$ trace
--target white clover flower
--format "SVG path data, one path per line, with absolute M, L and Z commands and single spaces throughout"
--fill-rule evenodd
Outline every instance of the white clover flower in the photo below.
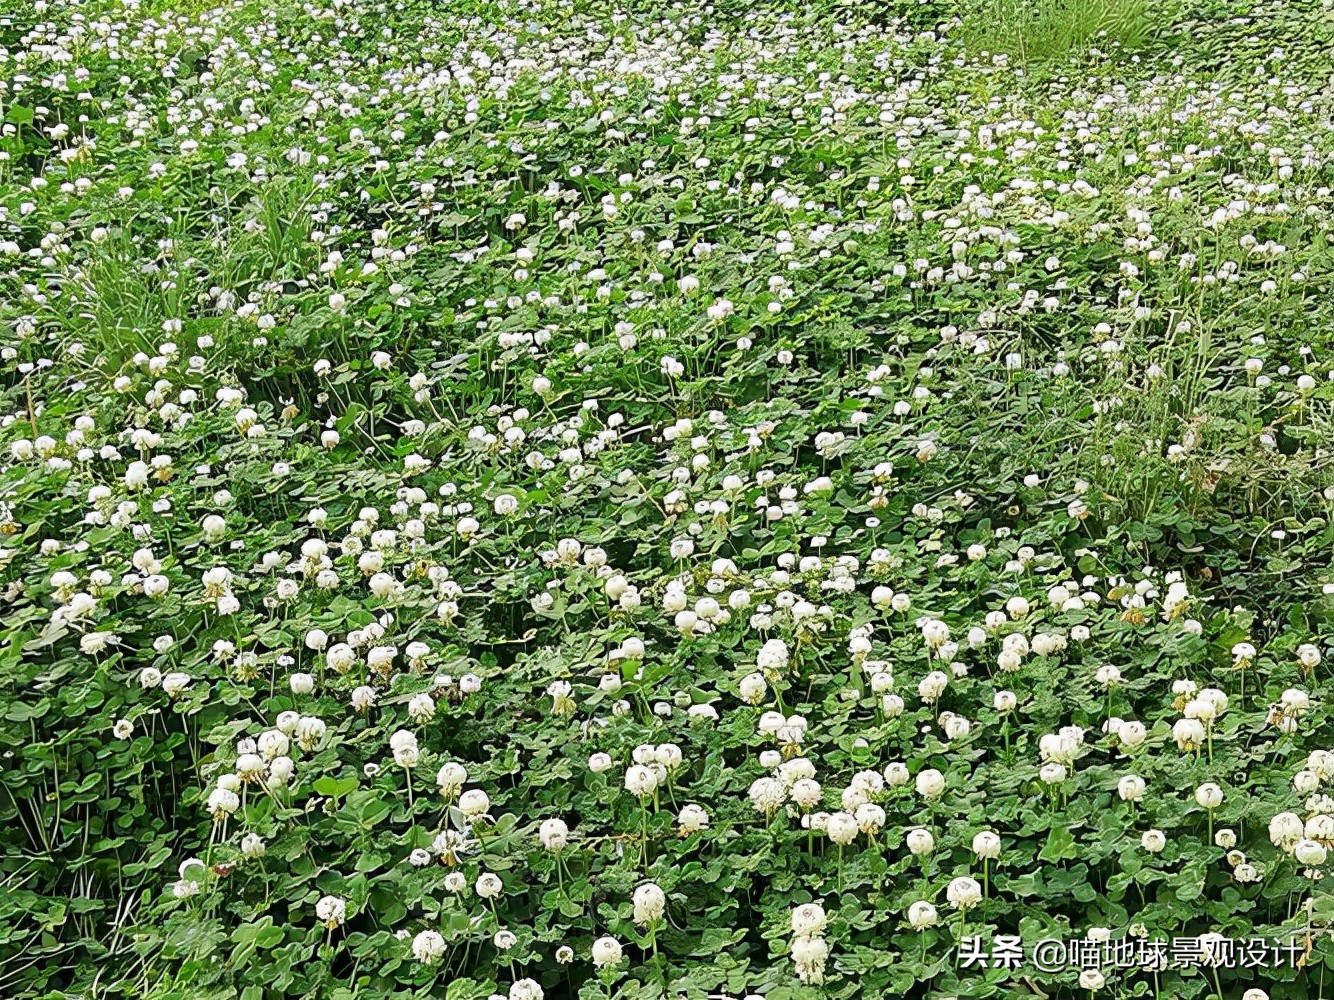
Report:
M 1173 737 L 1179 748 L 1184 751 L 1196 750 L 1204 744 L 1207 736 L 1204 726 L 1198 719 L 1182 718 L 1173 725 Z
M 964 717 L 948 713 L 943 719 L 942 726 L 946 739 L 953 741 L 967 737 L 971 731 L 971 723 Z
M 1040 768 L 1039 775 L 1041 781 L 1047 784 L 1056 785 L 1065 781 L 1068 776 L 1068 768 L 1063 764 L 1055 762 L 1051 762 L 1044 765 Z
M 1268 828 L 1270 840 L 1276 846 L 1289 851 L 1305 834 L 1305 825 L 1299 816 L 1290 812 L 1283 812 L 1275 815 L 1270 821 Z
M 1296 688 L 1284 690 L 1280 698 L 1280 704 L 1285 714 L 1296 717 L 1303 715 L 1310 708 L 1310 699 L 1306 692 Z
M 780 673 L 787 668 L 789 660 L 789 652 L 786 643 L 779 639 L 771 639 L 766 642 L 757 655 L 756 662 L 759 669 Z
M 962 876 L 952 880 L 947 887 L 946 897 L 951 905 L 960 910 L 966 910 L 977 905 L 982 900 L 982 889 L 980 884 L 970 877 Z
M 333 929 L 344 923 L 346 915 L 346 901 L 340 897 L 330 895 L 326 895 L 319 900 L 316 905 L 316 916 L 326 928 Z
M 623 954 L 621 944 L 614 938 L 607 935 L 598 939 L 593 943 L 591 954 L 594 965 L 598 968 L 603 968 L 616 965 L 620 962 Z
M 701 806 L 694 804 L 687 804 L 678 813 L 677 820 L 679 831 L 682 836 L 687 836 L 701 831 L 709 827 L 709 815 Z
M 1334 816 L 1323 814 L 1315 814 L 1306 821 L 1304 828 L 1304 833 L 1307 839 L 1311 839 L 1323 842 L 1334 842 Z
M 1316 775 L 1320 781 L 1328 781 L 1334 778 L 1334 752 L 1316 749 L 1312 751 L 1308 756 L 1306 764 L 1307 768 Z
M 500 878 L 493 873 L 484 872 L 476 880 L 474 890 L 481 899 L 492 899 L 497 897 L 503 892 L 503 884 Z
M 797 937 L 792 943 L 791 952 L 799 979 L 806 984 L 818 985 L 823 982 L 824 970 L 829 951 L 827 942 L 822 937 Z
M 1123 721 L 1116 731 L 1117 738 L 1124 749 L 1131 750 L 1141 746 L 1147 737 L 1147 729 L 1142 723 L 1132 720 Z
M 664 767 L 669 773 L 679 768 L 684 759 L 684 755 L 680 747 L 672 743 L 664 743 L 657 746 L 654 754 L 656 762 Z
M 468 778 L 468 772 L 464 766 L 456 762 L 445 762 L 438 770 L 436 779 L 441 795 L 448 799 L 458 795 Z
M 846 812 L 840 811 L 829 815 L 824 825 L 824 831 L 827 837 L 834 843 L 840 846 L 845 846 L 852 843 L 856 838 L 860 829 L 854 816 Z
M 415 723 L 422 724 L 429 722 L 436 716 L 436 706 L 435 702 L 428 693 L 420 692 L 412 697 L 409 701 L 407 709 L 409 718 Z
M 286 756 L 279 756 L 269 763 L 267 786 L 271 789 L 280 788 L 288 783 L 295 772 L 295 765 L 291 758 Z
M 810 810 L 820 803 L 822 796 L 822 790 L 820 784 L 811 778 L 800 778 L 792 784 L 790 794 L 791 800 L 804 810 Z
M 1294 775 L 1292 783 L 1294 790 L 1302 794 L 1308 794 L 1317 790 L 1320 784 L 1320 778 L 1315 772 L 1308 770 L 1303 770 Z
M 173 897 L 177 899 L 184 899 L 196 895 L 200 892 L 200 884 L 196 881 L 182 879 L 171 884 L 171 889 Z
M 248 752 L 239 754 L 236 764 L 236 774 L 243 782 L 250 781 L 258 781 L 264 777 L 267 768 L 266 759 L 256 752 Z
M 642 800 L 652 795 L 659 784 L 657 776 L 653 770 L 643 765 L 633 765 L 627 769 L 624 779 L 624 788 Z
M 798 937 L 813 937 L 822 935 L 827 925 L 827 915 L 821 904 L 814 902 L 799 905 L 793 909 L 790 919 L 792 933 Z
M 415 959 L 423 964 L 433 964 L 440 959 L 446 949 L 446 943 L 444 937 L 435 930 L 423 930 L 414 937 L 412 943 L 412 952 Z
M 893 788 L 907 784 L 911 778 L 909 770 L 903 762 L 894 762 L 889 764 L 884 768 L 883 775 L 887 786 Z
M 910 853 L 915 856 L 927 856 L 934 850 L 935 842 L 933 835 L 926 829 L 919 828 L 910 831 L 907 835 L 905 841 Z
M 252 859 L 262 857 L 266 852 L 266 843 L 258 833 L 249 832 L 241 840 L 240 849 L 243 856 Z
M 854 811 L 854 818 L 861 832 L 869 836 L 875 836 L 885 825 L 887 817 L 883 808 L 874 803 L 864 802 L 856 807 Z
M 103 652 L 110 646 L 119 643 L 119 637 L 110 632 L 103 631 L 86 633 L 80 638 L 80 648 L 83 653 L 91 655 Z
M 1123 776 L 1118 783 L 1118 793 L 1122 801 L 1137 802 L 1142 799 L 1146 788 L 1146 784 L 1143 778 L 1133 774 Z
M 168 696 L 174 699 L 184 692 L 192 681 L 190 675 L 183 672 L 172 672 L 161 677 L 161 687 Z M 144 680 L 144 675 L 141 673 L 141 684 Z
M 1315 840 L 1301 839 L 1293 846 L 1292 851 L 1297 861 L 1305 866 L 1316 867 L 1324 864 L 1327 856 L 1327 848 Z
M 350 697 L 350 702 L 354 710 L 363 714 L 376 704 L 377 692 L 372 686 L 362 685 L 354 689 Z
M 972 841 L 972 850 L 979 860 L 991 860 L 999 858 L 1001 850 L 1001 841 L 998 835 L 990 831 L 982 831 L 975 835 Z
M 924 703 L 932 704 L 939 700 L 949 683 L 949 677 L 941 671 L 931 671 L 918 684 L 918 694 Z
M 461 812 L 472 821 L 485 816 L 491 805 L 488 795 L 482 789 L 469 789 L 460 796 L 458 805 Z
M 569 837 L 569 828 L 560 818 L 552 818 L 543 822 L 539 829 L 539 839 L 545 849 L 554 853 L 559 853 L 567 846 Z
M 523 978 L 512 984 L 508 994 L 508 1000 L 544 1000 L 545 994 L 541 986 L 534 980 L 530 978 Z
M 908 918 L 910 926 L 915 930 L 925 930 L 935 925 L 938 921 L 938 914 L 936 908 L 929 902 L 920 900 L 911 904 L 908 911 Z
M 759 705 L 767 695 L 768 686 L 762 674 L 756 672 L 749 674 L 743 678 L 739 685 L 739 692 L 742 700 L 751 705 Z
M 633 918 L 635 923 L 642 927 L 654 925 L 660 921 L 665 913 L 666 895 L 656 883 L 648 882 L 638 887 L 633 894 Z
M 944 776 L 938 770 L 929 768 L 919 772 L 915 780 L 916 791 L 923 797 L 930 799 L 939 797 L 945 790 L 946 784 Z
M 787 795 L 787 791 L 782 782 L 774 778 L 768 777 L 761 777 L 752 783 L 748 792 L 752 804 L 756 810 L 766 815 L 771 815 L 782 805 Z

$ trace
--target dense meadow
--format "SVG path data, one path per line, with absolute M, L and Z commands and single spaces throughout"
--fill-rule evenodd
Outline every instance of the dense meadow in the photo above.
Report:
M 1304 0 L 993 0 L 777 3 L 554 0 L 13 0 L 0 19 L 0 998 L 145 1000 L 981 997 L 1295 999 L 1334 996 L 1334 728 L 1334 471 L 1334 7 Z

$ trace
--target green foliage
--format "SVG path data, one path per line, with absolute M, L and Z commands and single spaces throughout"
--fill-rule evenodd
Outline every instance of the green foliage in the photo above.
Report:
M 1134 940 L 1298 937 L 1302 966 L 1105 970 L 1093 997 L 1317 997 L 1334 961 L 1330 700 L 1334 276 L 1327 57 L 1334 21 L 1320 2 L 860 4 L 510 2 L 204 3 L 47 0 L 0 13 L 0 997 L 170 1000 L 433 997 L 575 998 L 1088 997 L 1078 970 L 962 968 L 962 936 Z
M 1148 0 L 965 0 L 959 15 L 962 20 L 961 34 L 970 50 L 979 53 L 1004 54 L 1021 64 L 1063 59 L 1076 54 L 1090 45 L 1121 52 L 1131 52 L 1141 48 L 1171 20 L 1171 8 Z

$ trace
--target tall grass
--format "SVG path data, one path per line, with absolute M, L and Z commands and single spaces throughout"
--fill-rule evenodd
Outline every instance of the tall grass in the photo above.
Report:
M 966 0 L 962 14 L 961 36 L 971 51 L 1006 55 L 1022 64 L 1059 59 L 1093 44 L 1101 48 L 1136 49 L 1143 46 L 1169 19 L 1162 4 L 1152 4 L 1147 0 Z

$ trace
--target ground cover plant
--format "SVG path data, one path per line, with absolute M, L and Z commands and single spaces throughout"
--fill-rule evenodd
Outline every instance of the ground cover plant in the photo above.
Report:
M 0 997 L 60 998 L 769 997 L 1309 998 L 1334 990 L 1331 681 L 1334 140 L 1329 68 L 1334 11 L 1315 1 L 1105 3 L 1095 24 L 1040 3 L 988 31 L 995 4 L 819 1 L 799 5 L 552 2 L 16 0 L 0 19 Z

